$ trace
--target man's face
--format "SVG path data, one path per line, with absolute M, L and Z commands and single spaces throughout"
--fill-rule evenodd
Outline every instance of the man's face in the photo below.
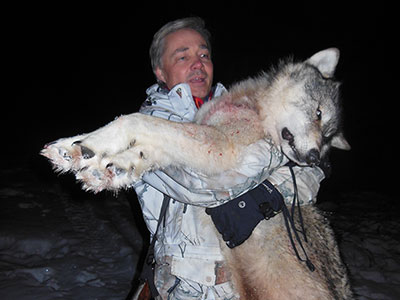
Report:
M 189 84 L 193 96 L 202 98 L 207 96 L 211 89 L 213 78 L 213 66 L 208 48 L 204 39 L 197 31 L 190 29 L 182 29 L 168 35 L 165 39 L 164 52 L 162 58 L 162 67 L 156 69 L 156 75 L 159 80 L 165 83 L 169 89 L 173 88 L 176 84 L 183 83 Z

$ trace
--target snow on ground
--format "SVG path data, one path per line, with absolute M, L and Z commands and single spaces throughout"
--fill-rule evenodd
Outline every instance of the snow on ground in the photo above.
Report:
M 0 189 L 0 299 L 42 299 L 125 299 L 131 288 L 131 283 L 134 276 L 139 255 L 142 248 L 142 239 L 134 223 L 129 203 L 125 197 L 116 198 L 102 195 L 96 197 L 76 192 L 71 193 L 56 181 L 49 185 L 40 182 L 29 170 L 19 169 L 11 171 L 3 171 L 0 179 L 2 184 L 10 178 L 19 178 Z
M 51 299 L 125 299 L 129 292 L 143 246 L 143 239 L 129 205 L 129 199 L 134 198 L 134 193 L 124 194 L 117 198 L 104 194 L 94 196 L 80 191 L 68 176 L 57 177 L 51 173 L 50 166 L 43 169 L 19 168 L 0 170 L 0 299 L 6 300 Z M 352 192 L 343 193 L 322 203 L 321 207 L 328 211 L 326 215 L 331 221 L 336 231 L 344 259 L 349 269 L 352 282 L 359 299 L 400 299 L 400 223 L 397 216 L 400 205 L 392 198 L 369 192 Z
M 330 206 L 334 208 L 335 213 L 330 216 L 331 222 L 337 236 L 342 256 L 349 270 L 354 291 L 360 300 L 373 300 L 400 299 L 400 221 L 399 217 L 400 209 L 400 202 L 396 198 L 369 191 L 353 191 L 339 194 L 335 199 L 339 200 L 337 206 L 330 202 Z M 326 202 L 321 205 L 327 207 Z

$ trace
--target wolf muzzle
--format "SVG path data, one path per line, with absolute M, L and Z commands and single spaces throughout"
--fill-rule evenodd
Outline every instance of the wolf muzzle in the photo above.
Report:
M 309 151 L 308 152 L 306 156 L 306 163 L 311 166 L 315 166 L 320 164 L 320 151 L 315 148 L 314 148 Z

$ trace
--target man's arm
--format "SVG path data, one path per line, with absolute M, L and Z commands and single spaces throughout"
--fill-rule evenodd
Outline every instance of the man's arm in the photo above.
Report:
M 283 195 L 287 204 L 292 201 L 294 192 L 293 185 L 289 169 L 283 165 L 288 161 L 279 150 L 267 139 L 263 139 L 247 147 L 247 154 L 242 156 L 242 160 L 235 169 L 210 177 L 195 172 L 188 168 L 183 168 L 171 167 L 144 174 L 142 180 L 159 191 L 181 202 L 193 205 L 208 207 L 212 207 L 217 206 L 237 197 L 258 185 L 266 179 L 270 179 L 273 183 Z M 308 168 L 294 167 L 295 171 L 300 201 L 304 204 L 311 203 L 318 193 L 320 181 L 324 178 L 322 171 L 318 168 Z M 158 109 L 152 106 L 152 110 L 146 109 L 146 114 L 166 118 L 173 121 L 180 121 L 178 116 L 170 115 L 163 109 Z
M 315 203 L 318 192 L 319 191 L 320 183 L 325 177 L 324 172 L 318 167 L 302 167 L 296 166 L 293 168 L 296 179 L 297 189 L 300 205 L 304 205 L 311 204 Z M 294 196 L 294 187 L 292 177 L 288 166 L 282 166 L 273 172 L 268 179 L 272 183 L 273 183 L 285 199 L 286 204 L 291 204 Z

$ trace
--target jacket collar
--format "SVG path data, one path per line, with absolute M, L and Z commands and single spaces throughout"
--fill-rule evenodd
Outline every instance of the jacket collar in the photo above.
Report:
M 155 84 L 148 88 L 146 92 L 148 96 L 147 101 L 156 101 L 158 105 L 171 108 L 175 112 L 188 117 L 194 115 L 198 109 L 195 104 L 191 91 L 190 86 L 186 83 L 176 84 L 171 90 L 169 90 L 163 87 L 158 84 Z M 217 97 L 226 91 L 225 87 L 221 83 L 217 83 L 214 89 L 213 98 Z

